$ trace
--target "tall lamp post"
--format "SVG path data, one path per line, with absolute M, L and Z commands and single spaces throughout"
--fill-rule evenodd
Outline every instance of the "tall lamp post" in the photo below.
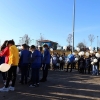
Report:
M 73 9 L 73 33 L 72 34 L 73 38 L 72 42 L 73 40 L 72 45 L 72 52 L 74 52 L 74 37 L 75 25 L 75 0 L 74 0 Z
M 98 50 L 98 35 L 97 37 L 97 52 Z

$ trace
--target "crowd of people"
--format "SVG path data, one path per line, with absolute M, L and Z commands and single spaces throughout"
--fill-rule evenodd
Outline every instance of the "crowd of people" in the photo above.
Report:
M 100 57 L 96 57 L 96 53 L 98 52 L 95 52 L 91 54 L 87 55 L 89 56 L 83 55 L 79 56 L 81 55 L 76 55 L 72 54 L 72 51 L 71 54 L 72 55 L 70 58 L 70 54 L 67 56 L 64 55 L 66 54 L 60 55 L 58 53 L 54 53 L 52 56 L 52 62 L 54 71 L 55 70 L 63 70 L 65 66 L 66 70 L 67 69 L 66 71 L 67 73 L 70 65 L 70 71 L 71 73 L 73 68 L 74 69 L 75 67 L 75 70 L 77 65 L 78 72 L 84 74 L 82 73 L 86 73 L 87 70 L 88 72 L 88 74 L 97 75 L 99 74 L 99 67 Z M 95 58 L 96 60 L 97 58 L 97 62 L 93 62 Z
M 50 54 L 49 48 L 47 44 L 44 44 L 43 47 L 40 47 L 38 48 L 33 45 L 30 46 L 30 47 L 25 44 L 22 44 L 22 47 L 20 53 L 19 51 L 15 44 L 14 40 L 6 40 L 1 47 L 0 56 L 0 64 L 6 63 L 11 65 L 10 70 L 9 68 L 8 72 L 1 72 L 4 84 L 4 87 L 2 88 L 0 88 L 0 91 L 4 91 L 8 92 L 9 91 L 13 91 L 15 90 L 15 86 L 17 74 L 17 69 L 19 68 L 21 75 L 20 81 L 19 83 L 23 85 L 24 84 L 28 84 L 30 88 L 31 87 L 39 87 L 39 83 L 41 82 L 45 82 L 47 81 L 48 71 L 49 67 L 50 69 L 50 65 L 52 65 L 52 69 L 56 71 L 56 70 L 63 71 L 65 67 L 67 73 L 70 65 L 70 72 L 72 72 L 72 69 L 76 68 L 76 66 L 77 66 L 79 73 L 86 73 L 87 69 L 88 70 L 88 74 L 97 75 L 99 74 L 99 67 L 100 57 L 96 57 L 96 52 L 88 55 L 89 56 L 81 55 L 81 56 L 77 54 L 78 55 L 76 55 L 71 52 L 70 54 L 66 55 L 65 54 L 61 55 L 57 53 Z M 41 67 L 43 71 L 43 75 L 41 81 L 40 79 L 39 74 Z M 97 62 L 93 62 L 95 58 L 96 60 L 97 58 Z M 28 78 L 30 75 L 30 79 L 28 82 Z M 50 64 L 51 63 L 53 64 Z
M 19 51 L 15 45 L 15 44 L 14 40 L 7 40 L 7 42 L 6 40 L 2 46 L 1 45 L 0 60 L 0 64 L 5 63 L 10 64 L 11 66 L 9 70 L 7 71 L 9 72 L 0 72 L 2 73 L 3 81 L 5 86 L 2 88 L 0 88 L 0 91 L 6 91 L 4 92 L 13 91 L 15 90 L 15 86 L 17 73 L 17 68 L 19 67 L 21 74 L 21 79 L 19 83 L 21 84 L 25 84 L 29 83 L 29 87 L 37 87 L 39 86 L 39 82 L 45 82 L 47 81 L 48 69 L 50 65 L 50 60 L 51 58 L 48 46 L 47 44 L 44 44 L 44 52 L 42 52 L 42 48 L 41 47 L 37 49 L 34 45 L 30 46 L 30 48 L 25 44 L 22 45 L 22 49 L 19 54 Z M 42 67 L 43 72 L 43 76 L 41 80 L 39 80 L 39 70 Z M 28 81 L 29 70 L 31 67 L 31 76 L 29 82 Z

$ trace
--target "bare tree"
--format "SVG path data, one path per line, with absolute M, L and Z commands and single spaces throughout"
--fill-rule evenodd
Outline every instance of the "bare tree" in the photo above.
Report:
M 40 35 L 40 40 L 39 38 L 40 41 L 44 40 L 43 34 L 41 32 Z
M 92 47 L 92 43 L 93 43 L 95 38 L 94 35 L 90 34 L 88 37 L 91 44 Z
M 69 47 L 71 45 L 72 41 L 72 34 L 68 34 L 67 40 Z
M 87 46 L 87 43 L 85 39 L 84 39 L 82 43 L 86 46 Z
M 79 42 L 81 43 L 78 43 L 77 47 L 81 48 L 79 49 L 86 48 L 86 46 L 83 42 Z
M 29 34 L 25 34 L 22 38 L 21 36 L 19 41 L 20 43 L 19 44 L 21 45 L 25 43 L 25 44 L 29 45 L 31 42 L 31 40 L 29 36 L 27 35 Z

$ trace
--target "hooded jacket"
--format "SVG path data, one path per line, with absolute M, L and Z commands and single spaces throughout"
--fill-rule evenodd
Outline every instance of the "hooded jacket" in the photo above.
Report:
M 43 59 L 43 64 L 50 64 L 50 61 L 51 57 L 50 53 L 48 49 L 46 49 L 44 50 Z
M 41 58 L 41 52 L 39 50 L 35 50 L 32 54 L 31 63 L 31 67 L 34 68 L 40 68 L 41 66 L 42 59 Z
M 26 50 L 22 50 L 20 53 L 20 58 L 19 63 L 20 65 L 29 64 L 30 62 L 31 55 L 30 51 Z

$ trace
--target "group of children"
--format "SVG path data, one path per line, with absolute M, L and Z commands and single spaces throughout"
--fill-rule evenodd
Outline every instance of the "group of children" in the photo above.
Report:
M 86 70 L 88 70 L 88 73 L 89 75 L 91 71 L 92 73 L 90 74 L 95 75 L 98 75 L 99 73 L 99 66 L 100 58 L 98 58 L 94 55 L 96 54 L 92 54 L 92 55 L 87 56 L 89 57 L 85 57 L 83 56 L 79 57 L 78 64 L 78 71 L 81 73 L 86 73 Z M 93 64 L 92 63 L 94 59 L 97 59 L 97 62 Z
M 54 71 L 55 70 L 59 70 L 57 69 L 62 70 L 65 68 L 63 67 L 67 68 L 66 72 L 68 72 L 69 66 L 71 67 L 70 70 L 71 73 L 72 71 L 72 69 L 77 67 L 76 66 L 77 64 L 79 73 L 86 73 L 88 70 L 88 74 L 92 73 L 90 74 L 94 75 L 98 75 L 99 73 L 99 66 L 100 58 L 97 58 L 95 55 L 95 53 L 88 56 L 89 57 L 85 56 L 74 55 L 71 53 L 72 54 L 74 58 L 71 60 L 67 57 L 69 56 L 65 56 L 65 54 L 60 56 L 60 55 L 57 54 L 59 53 L 53 53 L 52 58 L 52 63 Z M 93 62 L 94 59 L 97 59 L 97 62 L 93 64 L 90 63 Z M 75 60 L 76 57 L 78 60 Z M 61 58 L 63 59 L 60 59 Z
M 51 59 L 53 67 L 53 70 L 63 70 L 64 69 L 65 61 L 65 54 L 61 55 L 60 55 L 57 53 L 53 53 L 51 57 L 53 59 Z
M 19 67 L 21 74 L 21 78 L 20 83 L 23 84 L 27 84 L 28 82 L 29 69 L 31 69 L 31 75 L 29 83 L 29 87 L 37 87 L 39 86 L 39 82 L 46 82 L 47 80 L 48 73 L 48 69 L 50 66 L 50 61 L 52 61 L 53 69 L 56 70 L 63 70 L 64 68 L 65 63 L 67 62 L 67 71 L 65 72 L 68 72 L 69 67 L 71 64 L 71 68 L 70 72 L 72 72 L 72 70 L 76 65 L 77 63 L 78 67 L 78 71 L 81 73 L 86 73 L 86 69 L 90 75 L 91 70 L 93 75 L 98 75 L 99 73 L 99 64 L 100 58 L 97 58 L 94 53 L 88 57 L 80 56 L 76 56 L 71 53 L 71 55 L 67 56 L 64 55 L 66 54 L 61 55 L 54 53 L 51 57 L 49 49 L 47 44 L 43 45 L 44 49 L 42 53 L 42 47 L 38 48 L 37 48 L 33 45 L 28 48 L 29 47 L 25 44 L 22 45 L 22 48 L 19 54 L 19 51 L 15 45 L 15 42 L 12 40 L 8 40 L 10 41 L 5 41 L 3 45 L 1 46 L 0 57 L 0 64 L 5 63 L 10 64 L 11 66 L 7 73 L 1 71 L 3 79 L 5 85 L 4 87 L 0 89 L 0 91 L 13 91 L 15 90 L 16 76 L 17 68 Z M 43 75 L 41 80 L 39 80 L 39 71 L 41 67 L 43 71 Z M 97 62 L 92 65 L 91 63 L 96 57 L 97 61 Z M 75 58 L 78 58 L 78 60 L 75 60 Z M 10 87 L 8 86 L 11 85 Z
M 2 74 L 3 79 L 5 83 L 5 86 L 4 87 L 0 89 L 0 91 L 5 91 L 7 92 L 11 90 L 12 91 L 16 90 L 15 89 L 15 87 L 17 68 L 19 67 L 21 74 L 21 78 L 20 83 L 23 84 L 27 84 L 28 82 L 28 74 L 30 67 L 31 69 L 31 75 L 29 85 L 29 87 L 35 87 L 39 86 L 39 82 L 43 82 L 47 81 L 48 69 L 50 65 L 50 60 L 51 58 L 48 46 L 47 44 L 44 44 L 44 50 L 42 53 L 42 48 L 36 48 L 33 44 L 29 49 L 28 46 L 25 44 L 23 44 L 20 53 L 19 52 L 19 51 L 15 45 L 14 41 L 12 40 L 8 40 L 10 41 L 5 41 L 3 45 L 1 47 L 0 58 L 0 62 L 1 62 L 0 64 L 4 63 L 10 64 L 11 66 L 7 73 L 1 72 Z M 42 66 L 43 71 L 43 75 L 41 80 L 39 80 L 39 70 Z M 11 85 L 10 87 L 8 86 Z

